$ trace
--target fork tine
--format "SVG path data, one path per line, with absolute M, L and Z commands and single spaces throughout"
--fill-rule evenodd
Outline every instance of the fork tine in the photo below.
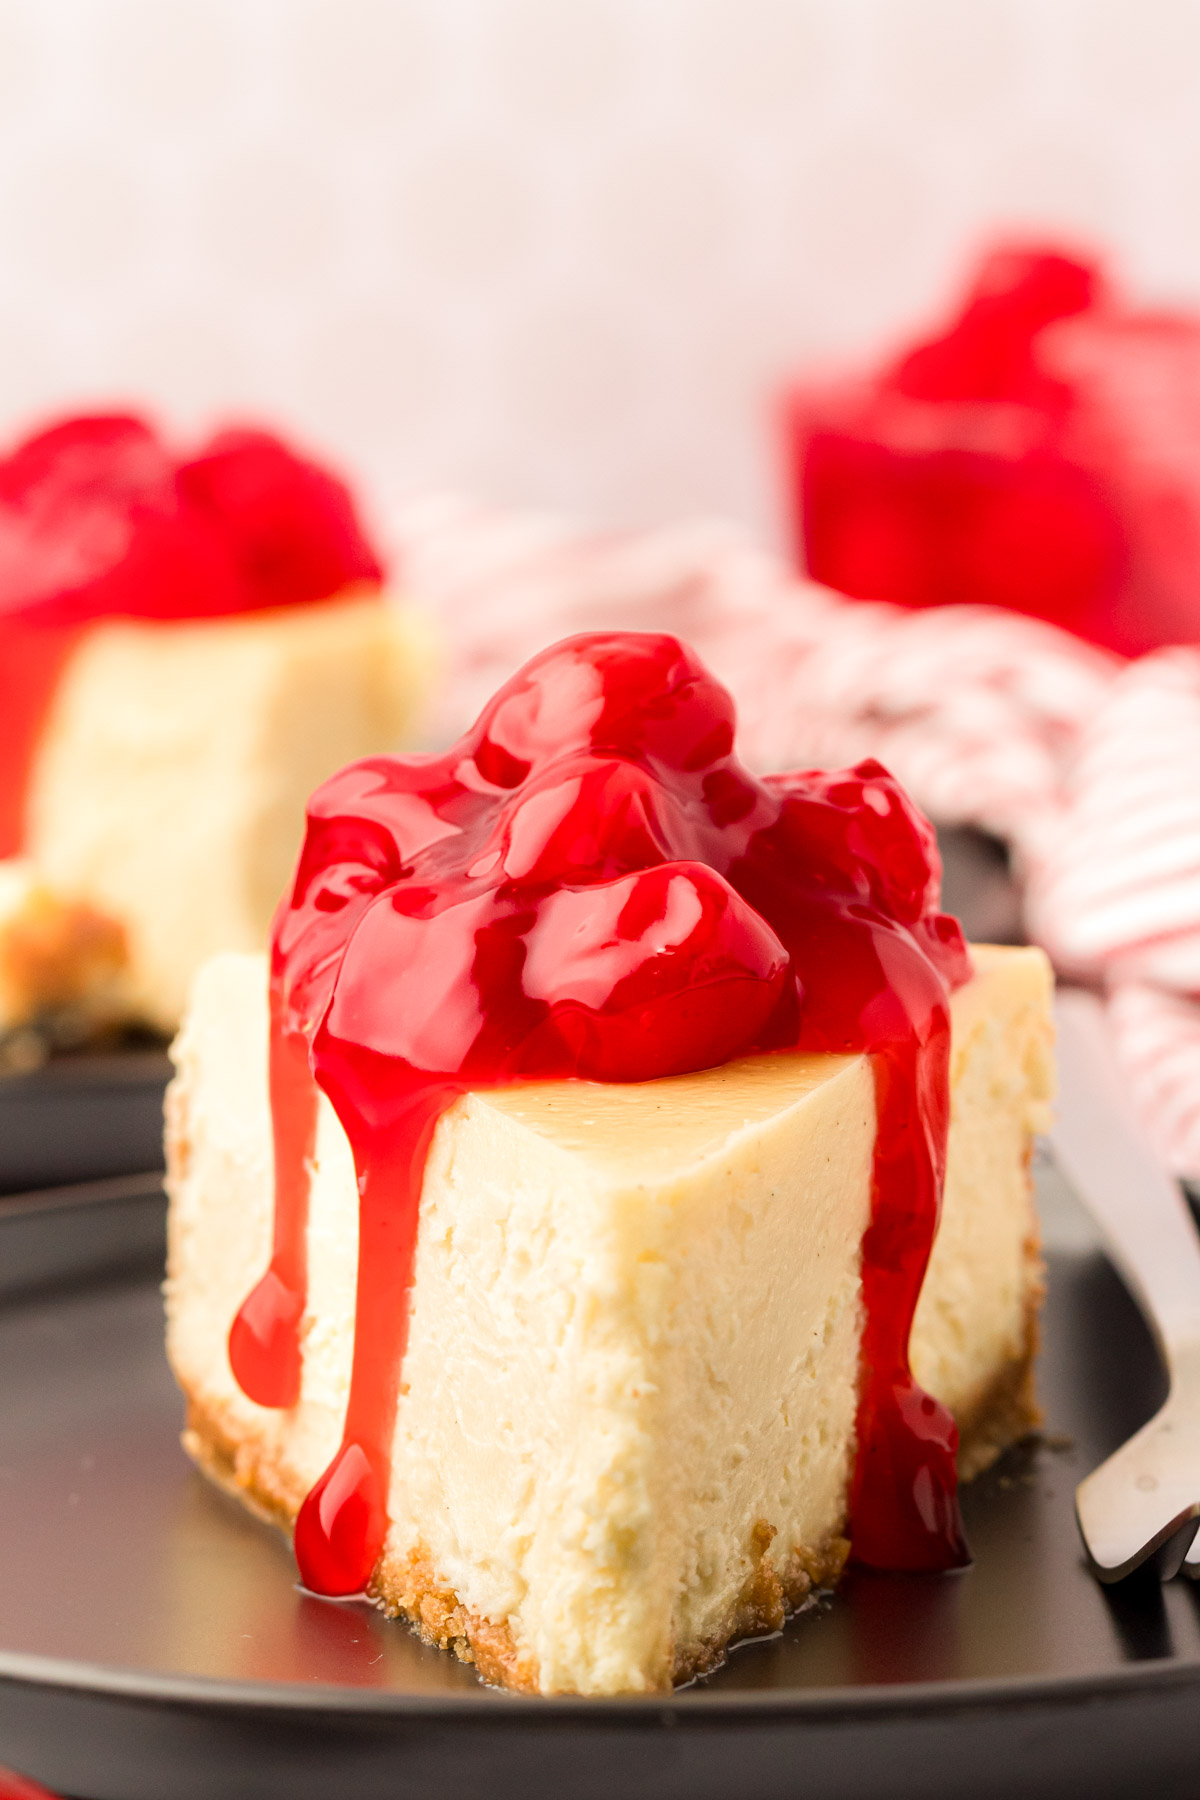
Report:
M 1186 1559 L 1200 1524 L 1200 1507 L 1172 1520 L 1124 1560 L 1114 1566 L 1098 1561 L 1093 1551 L 1077 1507 L 1077 1519 L 1087 1552 L 1089 1565 L 1099 1581 L 1106 1585 L 1116 1584 L 1148 1565 L 1161 1581 L 1171 1580 L 1182 1570 L 1193 1580 L 1200 1580 L 1200 1560 L 1190 1564 Z
M 1197 1534 L 1200 1518 L 1193 1514 L 1176 1533 L 1166 1539 L 1153 1556 L 1154 1569 L 1161 1581 L 1168 1581 L 1178 1575 L 1185 1564 L 1186 1556 Z
M 1193 1407 L 1173 1394 L 1157 1415 L 1086 1478 L 1076 1489 L 1076 1516 L 1094 1574 L 1104 1583 L 1119 1582 L 1152 1560 L 1161 1579 L 1170 1579 L 1179 1571 L 1200 1525 L 1200 1496 L 1196 1487 L 1200 1466 Z

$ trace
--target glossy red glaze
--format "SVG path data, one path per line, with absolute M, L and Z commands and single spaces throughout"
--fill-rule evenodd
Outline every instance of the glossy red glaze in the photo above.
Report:
M 0 1768 L 0 1800 L 57 1800 L 57 1797 L 38 1784 L 9 1770 Z
M 753 779 L 734 758 L 731 697 L 674 638 L 617 633 L 570 639 L 535 658 L 497 694 L 471 732 L 443 756 L 373 759 L 350 766 L 314 794 L 293 891 L 276 916 L 272 969 L 272 1088 L 276 1109 L 276 1263 L 289 1297 L 248 1354 L 234 1326 L 234 1368 L 252 1396 L 296 1400 L 306 1188 L 302 1132 L 288 1122 L 308 1105 L 309 1078 L 293 1048 L 301 1042 L 352 1143 L 361 1197 L 356 1333 L 343 1447 L 299 1513 L 295 1550 L 307 1586 L 332 1595 L 360 1591 L 382 1548 L 390 1454 L 426 1153 L 440 1115 L 465 1089 L 545 1076 L 634 1081 L 706 1067 L 755 1049 L 874 1052 L 879 1116 L 872 1223 L 863 1254 L 867 1320 L 852 1527 L 859 1559 L 894 1569 L 948 1568 L 966 1559 L 957 1513 L 953 1421 L 911 1383 L 907 1341 L 938 1215 L 948 1121 L 948 992 L 971 968 L 958 925 L 937 911 L 940 870 L 932 831 L 881 766 Z
M 1129 312 L 1107 291 L 1095 267 L 1052 250 L 1013 248 L 986 257 L 958 315 L 943 332 L 914 347 L 868 378 L 832 385 L 815 382 L 789 397 L 797 545 L 810 574 L 849 595 L 907 605 L 988 604 L 1043 618 L 1122 655 L 1135 655 L 1162 644 L 1200 641 L 1200 435 L 1191 398 L 1200 375 L 1200 319 Z
M 273 1255 L 269 1269 L 240 1309 L 229 1336 L 230 1364 L 243 1391 L 260 1405 L 283 1408 L 292 1405 L 298 1397 L 301 1373 L 299 1335 L 307 1287 L 306 1240 L 310 1167 L 314 1153 L 317 1119 L 317 1092 L 309 1070 L 307 1041 L 273 1018 L 269 1069 L 274 1165 L 276 1172 Z
M 196 459 L 180 462 L 144 422 L 128 416 L 71 419 L 31 438 L 0 464 L 0 807 L 0 857 L 22 848 L 26 789 L 44 720 L 77 635 L 90 621 L 118 616 L 165 621 L 211 617 L 321 600 L 357 582 L 378 583 L 382 566 L 363 535 L 345 485 L 263 432 L 220 433 Z

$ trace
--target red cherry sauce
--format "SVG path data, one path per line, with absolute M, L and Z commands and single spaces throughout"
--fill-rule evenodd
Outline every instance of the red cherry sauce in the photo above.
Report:
M 303 1580 L 313 1591 L 344 1595 L 364 1589 L 383 1545 L 390 1453 L 426 1154 L 439 1116 L 465 1090 L 549 1076 L 632 1082 L 716 1065 L 735 1055 L 780 1049 L 873 1053 L 878 1104 L 872 1219 L 863 1249 L 866 1328 L 851 1528 L 859 1560 L 890 1569 L 943 1569 L 967 1560 L 956 1500 L 954 1421 L 913 1383 L 906 1356 L 910 1329 L 938 1217 L 948 1123 L 949 990 L 971 972 L 958 924 L 937 911 L 940 873 L 933 833 L 881 765 L 754 779 L 735 759 L 733 702 L 688 649 L 667 635 L 611 634 L 572 638 L 540 654 L 502 688 L 464 739 L 441 756 L 373 758 L 350 766 L 315 792 L 293 890 L 275 917 L 271 977 L 271 1077 L 276 1163 L 274 1260 L 231 1329 L 230 1362 L 245 1393 L 265 1406 L 289 1406 L 299 1398 L 308 1169 L 317 1086 L 329 1096 L 353 1147 L 361 1204 L 354 1356 L 343 1444 L 299 1512 L 294 1543 Z
M 0 464 L 0 857 L 22 849 L 26 795 L 46 715 L 71 655 L 89 622 L 119 616 L 162 621 L 213 617 L 325 599 L 357 582 L 378 583 L 383 571 L 359 526 L 345 485 L 265 433 L 247 430 L 222 432 L 194 459 L 179 461 L 146 424 L 132 416 L 74 418 L 35 435 Z

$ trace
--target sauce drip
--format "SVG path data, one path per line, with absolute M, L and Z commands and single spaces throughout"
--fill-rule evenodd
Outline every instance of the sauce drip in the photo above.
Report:
M 349 492 L 335 477 L 296 456 L 268 433 L 246 430 L 221 432 L 197 457 L 180 462 L 142 420 L 118 416 L 71 419 L 29 439 L 0 465 L 0 857 L 17 854 L 24 844 L 26 796 L 42 730 L 64 670 L 87 624 L 109 616 L 165 621 L 214 617 L 325 599 L 356 582 L 379 583 L 383 570 L 358 526 Z
M 275 1258 L 230 1333 L 230 1363 L 245 1393 L 266 1406 L 299 1400 L 305 1221 L 314 1083 L 328 1095 L 352 1145 L 361 1203 L 354 1356 L 343 1443 L 297 1518 L 295 1546 L 302 1579 L 314 1591 L 345 1595 L 364 1589 L 383 1545 L 390 1454 L 426 1155 L 439 1117 L 468 1088 L 553 1076 L 632 1082 L 716 1065 L 735 1055 L 784 1048 L 874 1054 L 878 1119 L 871 1222 L 862 1253 L 866 1322 L 850 1527 L 858 1560 L 889 1569 L 942 1569 L 967 1561 L 956 1499 L 956 1429 L 948 1413 L 912 1382 L 907 1341 L 938 1218 L 948 1125 L 949 990 L 970 976 L 969 957 L 957 923 L 937 911 L 940 871 L 932 830 L 880 765 L 754 779 L 735 759 L 733 702 L 686 647 L 668 636 L 608 634 L 572 638 L 540 654 L 501 689 L 465 738 L 442 756 L 367 759 L 342 771 L 314 794 L 293 891 L 279 909 L 273 930 L 271 1072 L 276 1151 Z

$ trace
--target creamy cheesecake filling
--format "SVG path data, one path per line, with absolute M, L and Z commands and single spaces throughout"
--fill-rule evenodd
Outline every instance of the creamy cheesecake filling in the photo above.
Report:
M 319 1088 L 331 1099 L 352 1147 L 360 1202 L 352 1369 L 340 1449 L 299 1510 L 294 1541 L 302 1578 L 316 1591 L 343 1595 L 364 1589 L 385 1545 L 392 1454 L 427 1158 L 439 1120 L 464 1093 L 549 1077 L 625 1082 L 668 1077 L 754 1052 L 870 1053 L 876 1111 L 869 1224 L 862 1239 L 863 1322 L 850 1514 L 856 1554 L 865 1562 L 894 1569 L 950 1568 L 967 1560 L 956 1499 L 956 1429 L 949 1411 L 915 1384 L 907 1361 L 911 1328 L 938 1220 L 949 1122 L 949 995 L 971 972 L 958 924 L 938 912 L 939 866 L 932 832 L 880 765 L 753 779 L 734 758 L 732 701 L 689 651 L 669 637 L 612 633 L 573 639 L 538 656 L 502 689 L 464 739 L 441 757 L 373 759 L 345 770 L 315 794 L 294 888 L 275 919 L 271 984 L 271 1072 L 275 1181 L 273 1258 L 230 1330 L 229 1360 L 244 1393 L 264 1407 L 293 1407 L 301 1387 L 300 1332 L 308 1295 L 308 1203 Z

